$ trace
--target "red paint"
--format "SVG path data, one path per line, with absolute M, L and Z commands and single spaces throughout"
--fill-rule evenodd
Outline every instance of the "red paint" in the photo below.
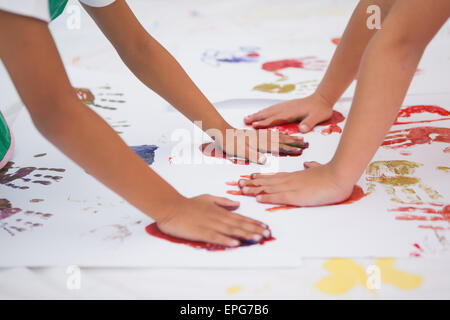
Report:
M 397 118 L 393 125 L 411 124 L 424 123 L 447 120 L 450 119 L 450 112 L 443 108 L 438 106 L 428 105 L 414 105 L 401 109 L 397 116 Z M 439 115 L 447 118 L 436 119 L 428 120 L 401 122 L 400 123 L 399 118 L 410 118 L 414 114 L 419 114 L 421 113 L 430 113 Z
M 226 191 L 228 193 L 226 194 L 235 195 L 242 195 L 240 196 L 244 195 L 241 190 L 230 190 Z
M 412 252 L 414 253 L 410 253 L 410 256 L 413 257 L 421 257 L 420 253 Z
M 365 194 L 363 190 L 360 186 L 356 185 L 355 185 L 349 198 L 342 202 L 331 204 L 329 205 L 345 205 L 353 203 L 361 199 L 365 196 Z M 266 211 L 273 212 L 271 211 L 286 210 L 298 208 L 301 208 L 301 206 L 283 205 L 279 206 L 277 206 L 270 208 L 266 209 Z
M 445 153 L 450 153 L 450 147 L 446 147 L 443 151 Z
M 229 182 L 224 183 L 229 186 L 238 186 L 238 181 L 233 181 Z
M 259 53 L 255 52 L 250 52 L 252 53 L 248 53 L 247 56 L 248 57 L 259 57 L 260 56 Z
M 419 244 L 415 243 L 412 245 L 418 249 L 423 252 L 423 250 Z
M 340 133 L 343 131 L 342 130 L 337 124 L 344 121 L 346 119 L 345 118 L 342 113 L 341 113 L 337 111 L 333 110 L 332 117 L 328 120 L 324 122 L 317 124 L 319 126 L 327 126 L 329 127 L 322 130 L 322 134 L 330 134 L 334 132 Z
M 382 146 L 388 146 L 393 149 L 410 147 L 415 145 L 422 144 L 428 144 L 432 142 L 439 142 L 450 143 L 450 128 L 432 127 L 416 127 L 402 130 L 398 130 L 390 131 L 384 142 L 383 140 Z
M 232 249 L 236 249 L 233 247 L 228 247 L 220 245 L 214 244 L 198 241 L 192 241 L 183 239 L 176 237 L 171 236 L 164 233 L 159 229 L 156 223 L 152 223 L 146 227 L 146 232 L 150 235 L 173 243 L 182 244 L 198 249 L 205 249 L 209 251 L 222 251 Z M 248 246 L 257 244 L 262 245 L 267 242 L 275 240 L 275 238 L 271 236 L 270 238 L 264 239 L 257 243 L 252 242 L 248 241 L 241 241 L 240 247 L 244 246 Z
M 401 215 L 396 217 L 397 220 L 402 220 L 425 221 L 446 221 L 450 222 L 450 205 L 445 205 L 441 204 L 439 208 L 426 208 L 428 207 L 423 208 L 410 206 L 402 207 L 391 209 L 388 211 L 401 212 L 413 212 L 429 214 L 433 214 L 433 216 L 423 216 L 407 214 Z
M 285 205 L 280 205 L 282 206 L 277 206 L 269 208 L 266 209 L 266 211 L 270 212 L 282 210 L 287 210 L 291 209 L 300 208 L 299 206 Z
M 276 128 L 275 129 L 290 135 L 299 133 L 300 132 L 299 127 L 299 123 L 297 122 L 293 122 L 295 123 L 292 123 L 276 126 L 272 128 Z
M 336 45 L 338 45 L 340 41 L 340 38 L 334 38 L 330 40 L 332 41 L 332 43 Z
M 242 165 L 248 165 L 251 163 L 247 160 L 245 160 L 234 158 L 235 157 L 230 157 L 223 152 L 223 151 L 219 153 L 216 153 L 216 149 L 213 142 L 209 143 L 205 143 L 200 146 L 200 149 L 203 154 L 207 156 L 219 158 L 228 160 L 235 164 Z M 209 153 L 207 152 L 210 151 Z
M 322 129 L 321 133 L 325 135 L 331 134 L 332 132 L 341 133 L 342 130 L 337 124 L 345 120 L 345 116 L 341 113 L 339 111 L 333 110 L 332 117 L 328 120 L 317 124 L 317 126 L 328 126 L 328 128 Z M 291 135 L 294 134 L 300 133 L 299 122 L 291 123 L 272 127 L 280 131 Z
M 287 68 L 303 68 L 304 66 L 303 62 L 299 60 L 295 59 L 283 59 L 285 60 L 280 60 L 269 62 L 267 62 L 262 65 L 262 69 L 268 71 L 273 72 L 277 75 L 283 77 L 283 74 L 282 74 L 277 71 Z
M 423 229 L 440 230 L 450 230 L 450 228 L 447 228 L 447 229 L 443 227 L 438 226 L 424 225 L 420 225 L 417 227 Z

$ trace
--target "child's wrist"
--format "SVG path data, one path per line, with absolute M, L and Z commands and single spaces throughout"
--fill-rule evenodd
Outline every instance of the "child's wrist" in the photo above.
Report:
M 313 96 L 317 98 L 322 104 L 332 109 L 334 105 L 337 101 L 337 99 L 333 99 L 325 94 L 318 88 L 313 94 Z
M 331 160 L 330 162 L 326 164 L 329 170 L 331 180 L 338 186 L 341 188 L 345 189 L 351 187 L 353 187 L 356 182 L 357 182 L 358 178 L 355 181 L 354 174 L 354 173 L 350 167 L 340 165 L 336 160 Z

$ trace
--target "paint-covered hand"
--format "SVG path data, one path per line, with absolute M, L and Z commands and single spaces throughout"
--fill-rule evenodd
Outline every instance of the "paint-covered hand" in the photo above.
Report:
M 162 220 L 157 221 L 158 226 L 161 231 L 169 235 L 185 239 L 210 243 L 226 246 L 233 247 L 239 246 L 241 240 L 246 242 L 251 241 L 259 242 L 271 236 L 270 231 L 266 225 L 261 222 L 242 216 L 236 213 L 230 211 L 239 208 L 239 202 L 233 201 L 225 198 L 208 195 L 203 195 L 188 199 L 183 199 L 181 203 L 176 203 Z
M 281 154 L 290 155 L 300 155 L 304 149 L 308 146 L 304 141 L 302 137 L 291 136 L 282 132 L 274 130 L 255 130 L 235 129 L 231 131 L 221 139 L 215 139 L 217 147 L 221 149 L 229 156 L 233 156 L 247 159 L 251 162 L 262 164 L 266 163 L 266 158 L 263 153 Z
M 351 194 L 353 189 L 353 185 L 339 182 L 329 164 L 323 165 L 316 162 L 305 162 L 304 166 L 306 170 L 289 173 L 265 174 L 252 174 L 250 180 L 239 180 L 238 184 L 244 195 L 256 196 L 257 201 L 263 203 L 282 204 L 300 206 L 316 206 L 340 203 L 348 198 Z
M 255 129 L 272 127 L 288 123 L 299 122 L 299 131 L 305 133 L 310 131 L 318 124 L 331 118 L 333 112 L 331 104 L 318 94 L 316 93 L 304 98 L 292 100 L 280 103 L 264 109 L 254 114 L 248 116 L 244 118 L 244 122 L 248 125 L 252 125 Z

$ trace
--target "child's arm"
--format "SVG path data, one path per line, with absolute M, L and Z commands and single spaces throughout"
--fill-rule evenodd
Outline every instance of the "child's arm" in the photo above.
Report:
M 143 212 L 156 220 L 163 231 L 179 237 L 233 246 L 239 243 L 231 237 L 254 240 L 269 232 L 262 224 L 224 209 L 218 206 L 236 209 L 240 204 L 223 198 L 208 196 L 186 199 L 160 177 L 128 147 L 105 121 L 78 100 L 74 90 L 71 86 L 46 23 L 39 20 L 5 12 L 0 10 L 0 56 L 12 79 L 38 130 L 64 153 L 96 178 Z
M 147 86 L 157 93 L 192 121 L 202 121 L 202 130 L 219 129 L 225 139 L 227 129 L 234 130 L 222 117 L 197 87 L 178 63 L 141 25 L 124 0 L 118 0 L 109 6 L 98 8 L 83 5 L 88 12 L 114 46 L 124 62 L 135 75 Z M 279 135 L 279 139 L 281 144 L 280 149 L 284 150 L 301 152 L 299 146 L 303 143 L 301 138 Z M 257 152 L 258 146 L 252 145 L 246 145 L 247 149 L 238 149 L 235 154 L 259 163 L 264 162 L 265 157 Z M 243 130 L 237 130 L 236 134 L 240 137 L 244 134 Z M 227 153 L 234 154 L 234 150 L 225 149 Z M 269 151 L 278 151 L 269 148 Z M 223 141 L 218 141 L 221 146 Z
M 243 120 L 248 124 L 252 124 L 253 128 L 265 128 L 289 122 L 301 121 L 299 127 L 300 131 L 304 133 L 308 132 L 317 124 L 329 119 L 332 114 L 332 108 L 354 79 L 355 79 L 362 55 L 369 41 L 376 31 L 367 28 L 366 23 L 368 16 L 366 11 L 368 6 L 376 4 L 380 7 L 382 21 L 388 13 L 392 5 L 395 0 L 362 0 L 358 4 L 353 13 L 344 32 L 327 70 L 321 82 L 315 92 L 310 96 L 285 102 L 269 107 L 247 117 Z
M 372 39 L 367 48 L 362 59 L 356 91 L 347 123 L 335 156 L 329 163 L 321 166 L 306 164 L 315 167 L 291 174 L 279 174 L 268 177 L 259 175 L 249 182 L 241 182 L 245 194 L 267 193 L 258 196 L 258 201 L 306 206 L 330 204 L 344 200 L 350 195 L 352 189 L 383 140 L 397 115 L 420 59 L 427 45 L 450 16 L 450 2 L 446 0 L 437 0 L 425 2 L 421 0 L 397 0 L 383 25 L 382 29 Z

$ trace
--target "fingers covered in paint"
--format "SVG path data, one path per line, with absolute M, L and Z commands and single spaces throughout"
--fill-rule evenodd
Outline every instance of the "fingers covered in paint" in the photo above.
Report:
M 267 236 L 270 232 L 265 224 L 260 222 L 229 211 L 239 206 L 239 203 L 228 199 L 209 195 L 203 195 L 190 199 L 183 199 L 183 203 L 173 204 L 167 213 L 166 217 L 157 221 L 158 226 L 161 231 L 169 235 L 189 240 L 199 241 L 231 247 L 239 246 L 241 241 L 259 241 Z

